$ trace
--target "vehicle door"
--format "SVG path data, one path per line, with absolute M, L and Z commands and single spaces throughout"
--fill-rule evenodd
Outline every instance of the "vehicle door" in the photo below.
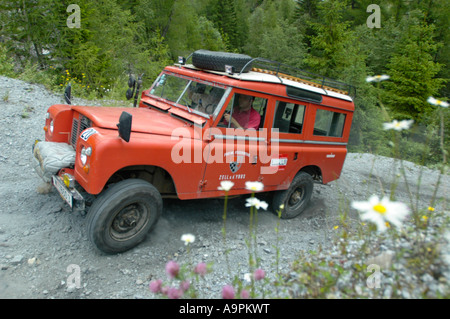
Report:
M 257 181 L 261 179 L 261 162 L 259 156 L 259 152 L 267 148 L 267 140 L 263 130 L 268 98 L 261 94 L 247 92 L 243 90 L 234 90 L 222 109 L 218 114 L 214 125 L 210 130 L 210 135 L 211 141 L 205 151 L 205 155 L 206 167 L 204 177 L 204 191 L 217 191 L 221 181 L 229 180 L 235 183 L 233 189 L 244 189 L 246 181 Z M 251 101 L 251 109 L 246 119 L 246 112 L 241 109 L 238 101 L 248 97 Z M 241 123 L 243 128 L 237 127 L 234 123 L 233 118 Z M 253 128 L 249 128 L 244 124 L 253 125 Z M 260 123 L 255 124 L 258 117 Z
M 271 132 L 270 146 L 271 148 L 271 157 L 270 162 L 266 163 L 261 169 L 265 171 L 264 178 L 264 185 L 277 185 L 281 187 L 287 186 L 289 181 L 302 166 L 304 161 L 302 156 L 304 144 L 304 135 L 308 124 L 306 120 L 307 108 L 307 103 L 278 98 L 275 103 L 275 107 Z

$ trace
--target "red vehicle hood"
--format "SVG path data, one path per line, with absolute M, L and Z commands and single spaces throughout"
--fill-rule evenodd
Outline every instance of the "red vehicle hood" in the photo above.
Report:
M 73 109 L 92 120 L 94 126 L 96 126 L 107 129 L 112 129 L 116 130 L 120 115 L 125 111 L 132 115 L 132 131 L 144 133 L 164 135 L 171 135 L 176 128 L 185 127 L 185 123 L 179 119 L 182 116 L 177 116 L 178 111 L 174 112 L 174 116 L 171 116 L 172 112 L 165 113 L 155 110 L 144 108 L 131 108 L 109 107 L 79 106 L 74 106 Z M 202 137 L 197 134 L 194 136 L 197 138 Z M 205 120 L 201 121 L 197 124 L 202 124 Z M 186 121 L 191 122 L 187 118 Z

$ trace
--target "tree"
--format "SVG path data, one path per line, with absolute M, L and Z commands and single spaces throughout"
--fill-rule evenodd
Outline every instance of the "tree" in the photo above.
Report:
M 311 45 L 309 54 L 305 61 L 315 72 L 332 77 L 339 75 L 339 66 L 349 62 L 345 56 L 344 49 L 350 38 L 350 34 L 349 23 L 345 22 L 342 17 L 348 1 L 346 0 L 326 0 L 317 4 L 317 21 L 311 21 L 309 23 L 314 34 L 309 37 Z
M 441 68 L 440 64 L 435 62 L 433 57 L 438 47 L 433 38 L 435 29 L 434 25 L 427 25 L 423 19 L 423 14 L 419 11 L 412 11 L 409 16 L 405 16 L 402 21 L 402 35 L 397 43 L 393 54 L 387 65 L 387 73 L 391 76 L 391 80 L 386 85 L 386 97 L 390 109 L 394 112 L 397 117 L 401 117 L 412 118 L 416 120 L 420 120 L 424 114 L 432 110 L 432 106 L 426 102 L 427 98 L 437 94 L 445 81 L 436 77 Z
M 208 18 L 213 21 L 215 26 L 219 30 L 226 45 L 227 50 L 232 51 L 240 51 L 245 43 L 247 32 L 247 16 L 246 14 L 247 10 L 243 1 L 237 0 L 211 0 L 210 4 L 208 7 Z
M 59 11 L 63 6 L 61 3 L 50 0 L 44 0 L 40 1 L 34 0 L 24 0 L 20 1 L 6 0 L 0 4 L 0 16 L 2 23 L 1 34 L 15 54 L 16 60 L 19 61 L 22 67 L 29 62 L 38 63 L 42 69 L 47 65 L 48 59 L 47 52 L 54 41 L 55 37 L 55 28 L 59 23 L 58 19 L 60 16 Z

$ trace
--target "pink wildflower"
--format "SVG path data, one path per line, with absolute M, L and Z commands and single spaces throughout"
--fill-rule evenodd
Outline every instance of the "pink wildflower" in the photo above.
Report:
M 179 299 L 183 296 L 183 292 L 182 290 L 177 288 L 172 287 L 168 289 L 168 291 L 167 295 L 169 299 Z
M 249 293 L 248 291 L 244 289 L 245 290 L 242 290 L 240 295 L 242 299 L 248 299 L 249 297 Z
M 234 299 L 235 295 L 235 293 L 234 289 L 231 285 L 227 285 L 223 287 L 222 292 L 222 298 L 225 299 Z
M 149 287 L 150 291 L 154 293 L 158 293 L 161 292 L 162 288 L 162 281 L 163 280 L 160 279 L 150 282 Z
M 198 274 L 202 276 L 206 275 L 207 271 L 207 265 L 205 263 L 201 262 L 202 263 L 197 264 L 195 268 L 194 267 L 194 271 L 197 275 Z
M 184 292 L 188 290 L 190 286 L 190 282 L 187 280 L 183 281 L 180 284 L 180 289 Z
M 174 261 L 169 261 L 166 265 L 166 272 L 169 277 L 170 278 L 172 279 L 178 276 L 180 268 L 180 266 Z
M 257 280 L 257 281 L 265 278 L 265 271 L 262 269 L 256 269 L 254 273 L 254 279 Z
M 169 287 L 167 286 L 165 286 L 161 288 L 161 292 L 163 295 L 167 295 L 169 290 Z

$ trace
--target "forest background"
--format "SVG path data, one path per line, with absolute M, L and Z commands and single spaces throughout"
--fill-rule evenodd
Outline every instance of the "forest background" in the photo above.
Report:
M 450 125 L 448 109 L 432 105 L 426 101 L 431 96 L 445 100 L 450 91 L 449 73 L 450 57 L 450 7 L 447 0 L 127 0 L 3 0 L 0 4 L 0 74 L 44 85 L 52 91 L 62 92 L 67 84 L 71 82 L 74 96 L 91 99 L 124 100 L 129 73 L 144 74 L 143 88 L 148 88 L 165 65 L 174 63 L 180 55 L 186 57 L 197 49 L 234 52 L 273 60 L 349 83 L 356 88 L 355 104 L 356 108 L 349 145 L 350 152 L 368 152 L 380 155 L 395 156 L 394 152 L 400 152 L 403 158 L 430 166 L 440 165 L 450 149 L 449 137 Z M 390 119 L 414 119 L 414 129 L 400 133 L 400 150 L 391 148 L 391 134 L 383 129 L 382 123 L 388 120 L 383 112 L 384 107 L 388 112 Z M 79 5 L 79 26 L 70 26 L 70 17 L 76 11 L 68 10 L 70 4 Z M 367 76 L 389 74 L 390 80 L 377 83 L 366 82 Z M 372 3 L 379 7 L 379 27 L 372 27 L 375 11 L 367 10 Z

